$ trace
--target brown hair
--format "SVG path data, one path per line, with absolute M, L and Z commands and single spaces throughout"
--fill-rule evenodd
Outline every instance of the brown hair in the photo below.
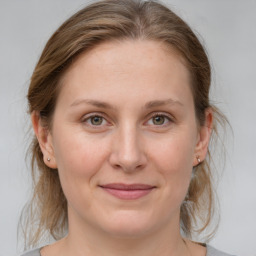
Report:
M 60 87 L 60 79 L 73 61 L 82 53 L 105 41 L 113 40 L 138 39 L 161 41 L 180 54 L 185 61 L 191 75 L 191 85 L 197 118 L 199 125 L 204 125 L 206 108 L 212 107 L 215 118 L 223 116 L 209 102 L 209 92 L 211 80 L 211 70 L 207 56 L 204 49 L 198 39 L 187 24 L 169 9 L 156 1 L 124 0 L 103 0 L 92 4 L 76 13 L 63 24 L 52 36 L 47 43 L 33 73 L 28 93 L 29 112 L 37 111 L 47 127 L 51 129 L 51 119 Z M 48 232 L 57 240 L 64 235 L 67 223 L 67 202 L 62 190 L 59 179 L 58 172 L 51 169 L 45 165 L 38 141 L 35 136 L 30 148 L 32 155 L 32 174 L 34 185 L 34 192 L 32 200 L 29 205 L 25 224 L 34 226 L 33 232 L 28 232 L 25 225 L 25 234 L 29 245 L 35 245 L 44 232 Z M 203 231 L 210 224 L 214 207 L 212 180 L 210 165 L 210 152 L 208 152 L 207 159 L 194 168 L 193 175 L 185 200 L 181 207 L 181 214 L 180 218 L 181 228 L 185 236 L 190 237 L 197 232 Z M 214 122 L 213 133 L 217 131 Z M 196 224 L 201 226 L 196 229 Z

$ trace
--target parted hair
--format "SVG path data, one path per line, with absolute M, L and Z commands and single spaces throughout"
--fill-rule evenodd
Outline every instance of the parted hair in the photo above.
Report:
M 214 122 L 212 129 L 212 140 L 217 133 L 217 122 L 221 122 L 225 119 L 218 109 L 210 104 L 209 95 L 211 80 L 211 67 L 205 50 L 195 34 L 185 22 L 171 10 L 157 1 L 127 0 L 101 0 L 83 8 L 63 23 L 49 39 L 33 72 L 27 96 L 30 115 L 35 110 L 40 116 L 40 120 L 50 131 L 52 119 L 61 85 L 60 80 L 65 72 L 79 55 L 106 41 L 139 40 L 149 40 L 163 42 L 166 46 L 175 51 L 180 55 L 189 71 L 191 79 L 191 85 L 197 122 L 199 126 L 205 125 L 205 111 L 209 108 L 213 108 Z M 53 238 L 58 239 L 64 236 L 67 229 L 67 202 L 60 183 L 58 170 L 50 169 L 44 162 L 42 153 L 37 139 L 35 135 L 29 149 L 33 182 L 33 197 L 23 212 L 21 222 L 26 239 L 26 248 L 36 245 L 45 233 L 49 233 Z M 209 225 L 212 219 L 215 206 L 210 148 L 208 152 L 206 159 L 193 169 L 193 173 L 188 191 L 180 210 L 180 227 L 185 237 L 192 238 L 197 233 L 204 231 Z

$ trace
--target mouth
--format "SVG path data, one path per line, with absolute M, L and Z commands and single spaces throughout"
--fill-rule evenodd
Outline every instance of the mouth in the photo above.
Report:
M 147 195 L 153 190 L 157 187 L 151 185 L 145 184 L 129 184 L 117 183 L 114 183 L 110 184 L 100 185 L 101 188 L 106 192 L 112 195 L 113 196 L 123 200 L 133 200 L 138 199 Z

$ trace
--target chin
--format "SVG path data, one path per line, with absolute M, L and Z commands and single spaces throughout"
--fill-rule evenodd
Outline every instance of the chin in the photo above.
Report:
M 116 214 L 113 217 L 109 218 L 104 228 L 106 233 L 107 232 L 114 237 L 127 238 L 138 238 L 144 236 L 149 233 L 156 229 L 157 223 L 158 223 L 148 216 L 145 216 L 145 214 L 140 214 L 137 212 L 131 212 L 127 211 L 129 212 L 124 212 Z

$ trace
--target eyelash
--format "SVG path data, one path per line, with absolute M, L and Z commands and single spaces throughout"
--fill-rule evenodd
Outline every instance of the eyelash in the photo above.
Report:
M 102 124 L 98 125 L 94 125 L 92 124 L 92 120 L 95 116 L 96 117 L 102 118 L 103 122 L 108 122 L 102 113 L 94 113 L 88 116 L 87 115 L 82 118 L 82 123 L 86 123 L 86 125 L 91 127 L 96 128 L 94 129 L 101 128 L 102 126 Z M 91 124 L 87 123 L 90 121 Z
M 154 125 L 153 123 L 153 126 L 157 126 L 162 127 L 168 126 L 170 122 L 173 122 L 173 120 L 172 116 L 166 113 L 154 113 L 147 122 L 149 122 L 149 121 L 154 119 L 152 118 L 159 117 L 163 117 L 165 119 L 164 123 L 165 124 L 159 125 Z M 165 123 L 166 121 L 169 123 Z
M 84 123 L 88 126 L 93 127 L 91 128 L 98 129 L 103 127 L 101 126 L 105 126 L 105 124 L 95 125 L 92 124 L 92 118 L 97 117 L 102 118 L 103 122 L 107 122 L 108 123 L 107 119 L 105 117 L 102 113 L 94 113 L 88 116 L 84 116 L 82 119 L 82 123 Z M 157 125 L 155 124 L 151 124 L 151 125 L 159 128 L 168 126 L 169 124 L 173 122 L 173 117 L 170 115 L 166 113 L 154 113 L 152 114 L 151 114 L 149 119 L 148 119 L 146 123 L 147 123 L 151 120 L 156 117 L 162 117 L 166 120 L 164 120 L 164 124 Z M 89 121 L 90 123 L 90 124 L 88 123 Z

